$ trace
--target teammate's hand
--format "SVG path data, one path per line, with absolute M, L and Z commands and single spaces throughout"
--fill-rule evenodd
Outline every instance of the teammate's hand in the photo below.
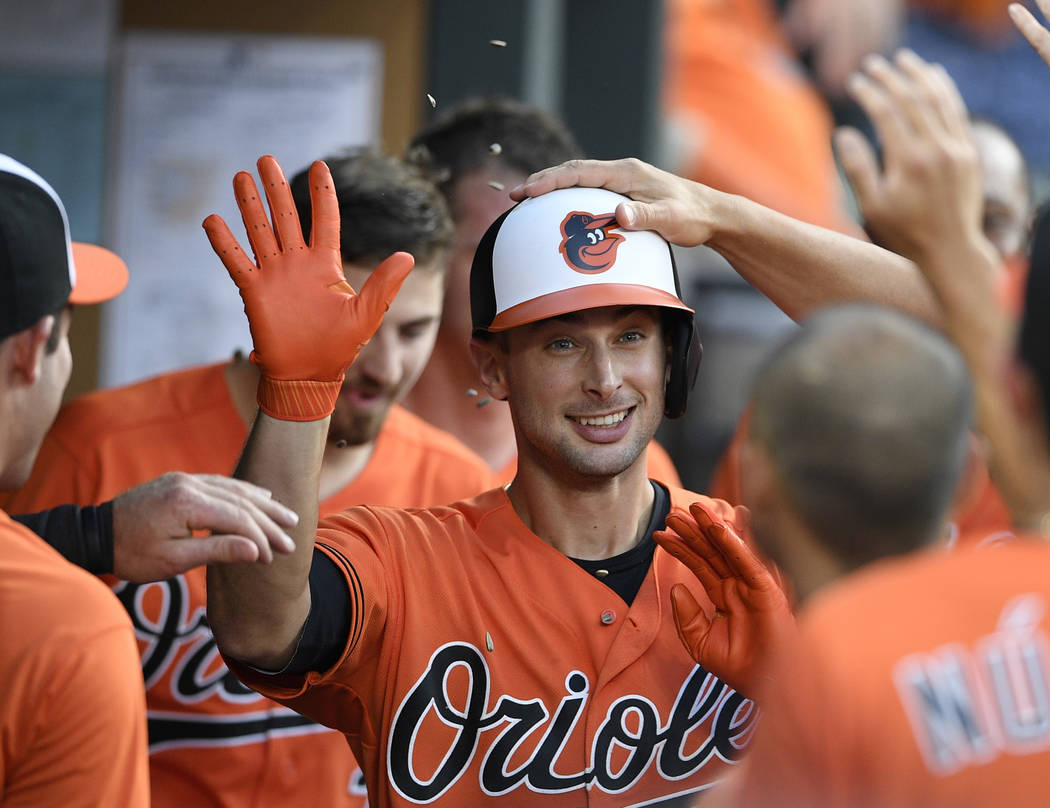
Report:
M 163 580 L 201 565 L 258 561 L 269 563 L 276 553 L 288 554 L 295 548 L 292 539 L 282 531 L 296 524 L 299 519 L 295 513 L 271 498 L 270 492 L 249 483 L 216 475 L 192 474 L 173 472 L 138 486 L 116 497 L 113 502 L 113 558 L 114 574 L 124 580 L 141 583 Z M 193 530 L 211 530 L 212 536 L 193 537 Z
M 653 533 L 660 546 L 688 567 L 698 579 L 715 608 L 715 614 L 708 616 L 683 583 L 672 586 L 671 597 L 677 631 L 688 652 L 696 662 L 744 695 L 753 699 L 761 695 L 761 682 L 780 644 L 789 641 L 794 631 L 794 621 L 788 601 L 773 575 L 730 525 L 712 517 L 699 502 L 690 506 L 690 515 L 676 509 L 666 518 L 669 530 Z M 737 520 L 747 519 L 747 509 L 736 508 Z
M 901 50 L 892 63 L 877 54 L 866 59 L 864 72 L 853 75 L 849 84 L 850 94 L 868 114 L 883 145 L 883 167 L 880 171 L 871 146 L 855 129 L 843 128 L 836 132 L 835 143 L 842 166 L 854 189 L 866 228 L 877 243 L 918 263 L 948 243 L 964 239 L 983 247 L 987 242 L 981 230 L 983 199 L 979 157 L 963 100 L 944 67 L 926 62 L 910 51 Z
M 264 412 L 280 420 L 304 421 L 321 419 L 332 412 L 347 367 L 378 327 L 387 308 L 414 263 L 407 253 L 394 253 L 374 271 L 358 295 L 346 282 L 340 257 L 340 219 L 334 185 L 327 165 L 317 160 L 310 168 L 309 177 L 313 220 L 310 245 L 305 244 L 290 188 L 276 159 L 265 155 L 257 163 L 273 223 L 272 227 L 252 176 L 243 170 L 234 177 L 234 189 L 255 261 L 244 253 L 221 217 L 213 214 L 202 223 L 211 244 L 240 290 L 255 346 L 250 359 L 260 367 L 259 404 Z
M 1050 66 L 1050 31 L 1036 20 L 1030 11 L 1019 3 L 1010 3 L 1008 11 L 1015 26 L 1026 39 L 1048 66 Z M 1045 17 L 1050 18 L 1050 0 L 1037 0 L 1037 4 Z
M 634 158 L 610 161 L 574 160 L 530 175 L 522 184 L 511 191 L 510 196 L 516 200 L 538 196 L 551 191 L 574 186 L 604 188 L 627 196 L 636 201 L 620 203 L 615 211 L 618 223 L 625 230 L 654 230 L 668 241 L 681 246 L 690 247 L 705 243 L 713 236 L 715 224 L 721 219 L 718 211 L 731 197 L 701 184 L 677 176 Z

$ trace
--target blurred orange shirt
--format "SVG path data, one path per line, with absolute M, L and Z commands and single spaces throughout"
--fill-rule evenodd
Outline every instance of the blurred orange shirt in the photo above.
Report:
M 1050 546 L 1044 540 L 1020 538 L 1005 545 L 954 552 L 934 550 L 872 565 L 815 595 L 800 617 L 798 639 L 774 673 L 753 747 L 727 797 L 737 806 L 856 808 L 927 806 L 1042 806 L 1047 804 L 1046 774 L 1050 766 L 1050 643 L 1047 606 L 1050 601 Z
M 766 0 L 667 0 L 665 33 L 664 107 L 666 116 L 685 128 L 684 161 L 677 164 L 678 173 L 721 190 L 742 195 L 781 212 L 807 222 L 853 234 L 860 233 L 843 206 L 842 192 L 831 149 L 832 120 L 825 103 L 804 75 Z

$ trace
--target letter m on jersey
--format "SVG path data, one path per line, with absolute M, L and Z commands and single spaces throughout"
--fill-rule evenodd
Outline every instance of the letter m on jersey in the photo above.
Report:
M 915 654 L 900 660 L 894 673 L 895 682 L 904 707 L 911 721 L 915 736 L 929 769 L 936 774 L 949 775 L 969 765 L 976 765 L 990 760 L 995 754 L 986 716 L 981 706 L 977 674 L 968 650 L 964 646 L 946 645 L 929 654 Z

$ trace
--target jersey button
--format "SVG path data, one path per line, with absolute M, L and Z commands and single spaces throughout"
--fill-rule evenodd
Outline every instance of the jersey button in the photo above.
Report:
M 600 622 L 604 625 L 610 625 L 616 621 L 616 612 L 610 609 L 605 609 L 600 616 Z

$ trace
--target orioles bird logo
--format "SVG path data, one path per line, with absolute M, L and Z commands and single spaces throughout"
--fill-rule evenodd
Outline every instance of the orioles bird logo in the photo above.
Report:
M 602 214 L 597 216 L 584 212 L 574 211 L 566 215 L 561 224 L 562 241 L 559 246 L 559 250 L 569 267 L 578 272 L 590 274 L 603 272 L 612 266 L 616 258 L 617 247 L 625 240 L 621 234 L 610 232 L 618 226 L 614 213 Z

